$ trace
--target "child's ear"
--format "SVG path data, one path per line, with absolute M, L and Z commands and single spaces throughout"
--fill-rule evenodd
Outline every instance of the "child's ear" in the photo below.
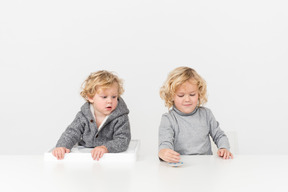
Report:
M 92 104 L 93 102 L 93 98 L 91 98 L 87 96 L 87 100 Z

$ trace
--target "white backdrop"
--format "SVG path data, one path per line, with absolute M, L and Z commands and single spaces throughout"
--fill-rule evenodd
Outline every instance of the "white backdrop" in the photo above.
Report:
M 212 110 L 223 131 L 234 131 L 238 134 L 239 154 L 288 154 L 287 98 L 288 94 L 287 88 L 288 76 L 286 75 L 288 58 L 288 14 L 286 1 L 257 1 L 253 0 L 231 1 L 192 1 L 150 0 L 140 1 L 132 0 L 90 1 L 56 0 L 47 1 L 29 0 L 8 1 L 0 0 L 0 81 L 1 85 L 0 116 L 0 154 L 41 154 L 55 145 L 61 134 L 74 118 L 84 101 L 79 95 L 81 84 L 90 73 L 102 69 L 114 71 L 124 80 L 125 92 L 123 96 L 130 110 L 130 120 L 133 139 L 141 139 L 141 154 L 157 153 L 158 131 L 161 115 L 167 110 L 159 96 L 159 89 L 170 71 L 179 66 L 188 66 L 193 68 L 207 80 L 209 94 L 207 106 Z

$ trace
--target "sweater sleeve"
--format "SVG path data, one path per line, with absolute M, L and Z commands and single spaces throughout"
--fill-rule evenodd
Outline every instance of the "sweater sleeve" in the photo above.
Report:
M 131 139 L 130 125 L 128 115 L 123 115 L 118 118 L 118 121 L 114 128 L 114 130 L 113 139 L 109 141 L 104 144 L 108 150 L 109 153 L 117 153 L 122 152 L 127 150 Z
M 207 113 L 208 123 L 210 127 L 210 131 L 209 133 L 212 138 L 213 142 L 217 145 L 218 149 L 223 148 L 230 150 L 230 146 L 229 143 L 228 138 L 224 132 L 224 131 L 221 130 L 219 124 L 216 120 L 214 116 L 210 110 L 208 109 Z
M 81 123 L 81 112 L 79 112 L 76 116 L 72 123 L 71 123 L 63 133 L 58 141 L 56 145 L 56 147 L 64 147 L 71 150 L 76 143 L 80 141 L 83 133 L 83 127 Z
M 162 114 L 161 122 L 159 128 L 159 151 L 166 148 L 174 150 L 174 131 L 173 129 L 170 121 L 166 114 L 164 114 L 163 116 Z

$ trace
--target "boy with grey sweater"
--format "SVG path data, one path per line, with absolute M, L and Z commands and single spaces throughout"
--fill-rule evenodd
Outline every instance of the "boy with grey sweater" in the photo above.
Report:
M 74 145 L 78 143 L 80 145 L 89 148 L 93 148 L 91 155 L 94 160 L 98 160 L 106 153 L 116 153 L 126 151 L 131 139 L 130 126 L 128 116 L 129 111 L 124 101 L 120 96 L 124 92 L 122 81 L 117 76 L 110 72 L 106 71 L 99 71 L 91 74 L 90 75 L 83 84 L 81 96 L 88 101 L 81 107 L 81 111 L 77 113 L 76 117 L 61 136 L 57 143 L 55 148 L 52 153 L 57 159 L 63 159 L 65 154 L 70 152 Z
M 230 148 L 228 139 L 224 132 L 220 129 L 219 124 L 215 119 L 210 109 L 202 106 L 201 105 L 207 102 L 206 89 L 206 82 L 195 70 L 188 67 L 178 67 L 169 74 L 166 81 L 160 90 L 160 95 L 163 100 L 165 100 L 165 105 L 171 110 L 167 113 L 163 114 L 159 129 L 159 152 L 158 154 L 160 159 L 172 163 L 177 163 L 180 159 L 180 155 L 212 155 L 211 145 L 209 136 L 211 136 L 218 149 L 217 155 L 225 159 L 233 158 L 233 156 L 229 149 Z

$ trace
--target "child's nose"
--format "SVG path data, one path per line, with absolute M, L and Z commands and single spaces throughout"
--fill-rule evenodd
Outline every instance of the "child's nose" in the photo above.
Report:
M 184 97 L 185 101 L 190 101 L 190 97 L 188 96 L 186 96 Z
M 112 102 L 112 98 L 108 97 L 107 102 L 110 103 Z

